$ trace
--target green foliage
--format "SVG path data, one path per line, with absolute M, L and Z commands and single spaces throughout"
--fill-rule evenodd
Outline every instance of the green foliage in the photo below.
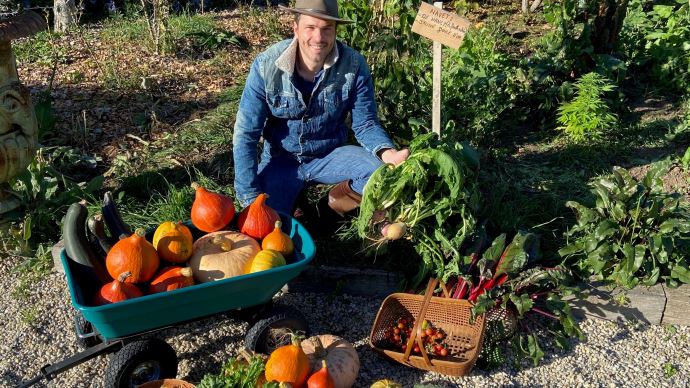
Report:
M 57 40 L 61 37 L 61 34 L 48 31 L 41 31 L 30 37 L 21 40 L 13 44 L 13 49 L 16 58 L 19 63 L 34 64 L 41 66 L 51 66 L 55 63 L 63 63 L 67 57 L 67 52 L 65 46 L 61 44 L 57 44 Z
M 13 190 L 21 205 L 18 210 L 8 215 L 9 220 L 24 225 L 23 240 L 35 244 L 39 242 L 55 241 L 59 234 L 61 220 L 65 213 L 68 206 L 74 202 L 91 196 L 96 190 L 100 189 L 104 178 L 100 175 L 90 179 L 88 183 L 79 180 L 79 170 L 91 170 L 95 169 L 96 159 L 77 153 L 74 149 L 67 147 L 45 147 L 39 149 L 35 158 L 25 171 L 20 174 L 10 183 Z M 25 244 L 21 241 L 17 241 L 18 245 Z
M 596 199 L 594 206 L 589 207 L 574 201 L 565 204 L 576 211 L 577 222 L 566 234 L 569 243 L 558 251 L 565 263 L 581 270 L 583 277 L 592 276 L 597 280 L 603 280 L 630 289 L 639 284 L 651 286 L 662 280 L 667 286 L 675 287 L 682 283 L 690 283 L 690 265 L 687 259 L 690 254 L 690 210 L 678 193 L 669 194 L 664 192 L 661 177 L 668 171 L 669 161 L 657 163 L 640 181 L 635 180 L 626 169 L 616 168 L 612 176 L 600 178 L 592 184 L 592 193 Z
M 421 0 L 390 0 L 379 2 L 374 2 L 367 0 L 353 0 L 340 4 L 340 16 L 356 23 L 342 25 L 338 31 L 338 38 L 364 55 L 370 67 L 375 86 L 376 99 L 382 124 L 395 136 L 404 142 L 408 141 L 412 136 L 415 120 L 430 122 L 431 87 L 430 83 L 431 61 L 431 42 L 417 34 L 411 32 L 411 27 Z
M 617 122 L 617 117 L 610 110 L 602 95 L 613 90 L 615 86 L 611 84 L 609 80 L 598 74 L 593 72 L 583 75 L 574 85 L 576 90 L 574 99 L 561 105 L 558 110 L 558 121 L 561 125 L 558 129 L 562 130 L 575 142 L 584 142 L 600 138 L 603 132 L 612 128 Z
M 169 32 L 165 51 L 174 53 L 179 56 L 194 59 L 205 59 L 213 57 L 218 50 L 230 46 L 244 49 L 249 46 L 248 41 L 232 32 L 218 28 L 212 16 L 199 14 L 183 14 L 169 18 L 168 23 Z
M 629 56 L 627 61 L 632 65 L 638 67 L 642 72 L 649 73 L 660 86 L 672 87 L 681 92 L 685 93 L 690 92 L 690 56 L 688 52 L 690 48 L 690 7 L 687 1 L 681 0 L 669 0 L 657 2 L 641 0 L 634 0 L 630 2 L 622 33 L 622 46 Z
M 251 357 L 248 361 L 238 358 L 232 358 L 224 364 L 221 371 L 218 375 L 206 374 L 197 386 L 199 388 L 223 388 L 227 387 L 238 388 L 253 388 L 257 386 L 257 382 L 264 371 L 264 361 L 260 356 L 256 355 Z

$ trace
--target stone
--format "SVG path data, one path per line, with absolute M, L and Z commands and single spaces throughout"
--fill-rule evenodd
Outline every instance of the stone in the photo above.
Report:
M 666 304 L 661 323 L 664 324 L 690 325 L 690 284 L 684 284 L 677 288 L 669 288 L 664 286 L 664 290 L 666 294 Z
M 51 252 L 53 260 L 54 265 L 53 270 L 60 273 L 65 273 L 63 268 L 62 261 L 60 256 L 62 251 L 64 248 L 64 240 L 60 240 L 51 248 Z
M 612 291 L 600 284 L 595 283 L 595 287 L 591 291 L 587 299 L 570 298 L 570 302 L 574 315 L 578 317 L 590 316 L 615 321 L 632 320 L 644 323 L 657 325 L 661 323 L 666 303 L 666 297 L 663 286 L 659 284 L 649 288 L 640 286 L 628 291 L 624 292 L 627 302 L 621 305 L 617 302 L 616 298 L 622 291 Z

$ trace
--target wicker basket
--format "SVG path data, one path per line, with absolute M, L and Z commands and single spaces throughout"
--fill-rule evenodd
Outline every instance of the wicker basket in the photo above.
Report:
M 471 304 L 465 300 L 432 296 L 439 280 L 431 278 L 424 296 L 420 295 L 401 293 L 389 295 L 384 301 L 378 312 L 370 334 L 369 341 L 370 345 L 374 350 L 387 357 L 402 364 L 451 376 L 463 376 L 469 374 L 480 352 L 483 339 L 485 324 L 484 314 L 479 316 L 471 323 Z M 434 326 L 443 330 L 446 334 L 444 341 L 449 352 L 448 356 L 441 358 L 431 358 L 424 349 L 421 337 L 421 322 L 425 319 L 430 321 Z M 392 350 L 387 337 L 387 331 L 396 324 L 399 318 L 414 319 L 415 323 L 408 341 L 405 353 Z M 415 342 L 420 346 L 422 356 L 410 354 Z

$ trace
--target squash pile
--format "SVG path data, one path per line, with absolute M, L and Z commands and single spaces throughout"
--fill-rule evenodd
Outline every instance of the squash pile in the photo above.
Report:
M 63 224 L 63 236 L 68 257 L 77 264 L 75 276 L 87 294 L 92 295 L 92 304 L 99 305 L 119 302 L 145 295 L 170 291 L 200 283 L 209 282 L 267 270 L 285 265 L 294 252 L 294 244 L 288 235 L 283 232 L 279 215 L 265 203 L 268 195 L 260 194 L 253 203 L 242 211 L 237 218 L 237 230 L 228 230 L 236 214 L 233 201 L 225 195 L 208 190 L 197 183 L 192 183 L 195 195 L 190 214 L 191 221 L 195 228 L 206 233 L 194 241 L 192 230 L 180 221 L 164 221 L 157 226 L 150 243 L 142 229 L 131 232 L 120 216 L 113 196 L 109 191 L 105 194 L 100 213 L 89 217 L 84 201 L 74 204 L 69 208 Z

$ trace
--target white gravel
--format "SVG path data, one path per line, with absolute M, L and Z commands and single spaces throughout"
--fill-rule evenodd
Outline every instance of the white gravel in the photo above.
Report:
M 471 375 L 463 378 L 453 378 L 412 369 L 382 359 L 368 347 L 367 337 L 381 300 L 323 294 L 286 294 L 276 297 L 277 302 L 294 306 L 300 309 L 308 319 L 313 333 L 332 333 L 343 337 L 353 343 L 358 351 L 362 366 L 356 386 L 367 387 L 374 381 L 383 378 L 391 378 L 408 387 L 421 383 L 452 387 L 497 386 L 600 387 L 690 387 L 690 326 L 681 326 L 671 330 L 667 327 L 612 322 L 595 319 L 585 319 L 580 323 L 588 338 L 583 342 L 574 341 L 572 350 L 562 352 L 548 350 L 544 361 L 537 367 L 525 363 L 519 371 L 507 365 L 498 371 L 487 372 L 475 368 Z M 0 259 L 0 293 L 2 318 L 0 322 L 0 387 L 12 387 L 36 374 L 43 365 L 61 360 L 77 352 L 72 317 L 73 313 L 63 273 L 52 273 L 31 289 L 30 295 L 22 297 L 14 294 L 18 277 L 9 271 L 18 263 L 18 258 Z M 243 344 L 247 323 L 218 317 L 170 329 L 163 334 L 176 351 L 179 359 L 178 378 L 198 383 L 205 373 L 217 373 L 225 360 L 234 355 Z M 54 381 L 36 386 L 61 387 L 102 387 L 101 379 L 108 361 L 108 356 L 101 356 L 58 375 Z M 665 370 L 676 370 L 672 377 L 665 377 Z

